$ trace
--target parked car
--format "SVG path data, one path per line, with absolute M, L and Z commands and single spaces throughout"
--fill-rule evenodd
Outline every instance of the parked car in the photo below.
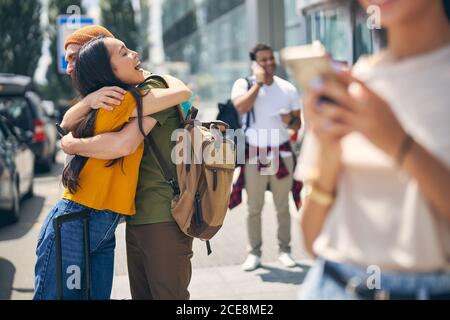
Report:
M 42 106 L 44 110 L 47 117 L 56 122 L 59 122 L 60 114 L 59 115 L 59 110 L 57 110 L 53 101 L 47 100 L 43 100 L 42 102 Z
M 20 208 L 20 203 L 21 199 L 33 196 L 34 165 L 35 159 L 34 154 L 26 143 L 34 137 L 31 132 L 27 133 L 23 130 L 15 126 L 6 118 L 0 115 L 0 215 L 7 214 L 7 220 L 14 222 L 18 220 Z
M 56 148 L 57 134 L 54 121 L 46 115 L 41 99 L 38 93 L 34 90 L 32 80 L 30 77 L 18 75 L 0 73 L 0 114 L 6 117 L 16 126 L 24 130 L 33 132 L 33 137 L 29 145 L 35 156 L 36 165 L 45 171 L 49 171 L 55 159 L 57 149 Z

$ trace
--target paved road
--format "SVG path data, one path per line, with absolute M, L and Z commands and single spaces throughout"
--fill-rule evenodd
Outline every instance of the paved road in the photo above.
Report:
M 40 228 L 47 213 L 56 202 L 60 196 L 62 191 L 59 176 L 62 171 L 63 154 L 59 153 L 57 157 L 57 163 L 52 169 L 51 173 L 43 175 L 37 175 L 34 184 L 35 197 L 21 202 L 21 211 L 19 223 L 7 226 L 0 226 L 0 299 L 30 299 L 32 295 L 34 283 L 34 275 L 35 253 L 36 242 Z

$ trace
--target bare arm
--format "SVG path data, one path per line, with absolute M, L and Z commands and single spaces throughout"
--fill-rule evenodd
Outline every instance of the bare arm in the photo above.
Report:
M 138 119 L 133 119 L 130 123 L 125 126 L 120 132 L 113 132 L 103 133 L 90 138 L 75 139 L 70 133 L 61 139 L 61 145 L 64 152 L 68 154 L 74 154 L 81 155 L 86 157 L 107 160 L 115 159 L 129 155 L 135 152 L 143 140 L 144 138 L 138 127 Z M 145 133 L 148 134 L 156 124 L 156 120 L 150 117 L 143 117 L 143 128 Z
M 450 188 L 450 169 L 441 162 L 424 148 L 417 143 L 414 143 L 406 157 L 403 166 L 405 170 L 411 174 L 416 179 L 421 190 L 435 213 L 450 222 L 450 203 L 448 199 L 448 196 Z
M 237 111 L 242 114 L 249 112 L 253 107 L 257 97 L 260 89 L 265 80 L 266 73 L 262 67 L 256 64 L 255 64 L 253 72 L 256 82 L 248 91 L 247 93 L 234 99 L 233 98 L 233 103 Z
M 70 154 L 76 154 L 88 157 L 107 160 L 114 159 L 131 154 L 136 150 L 144 138 L 139 130 L 137 119 L 134 119 L 119 132 L 103 133 L 91 138 L 76 139 L 70 134 L 64 137 L 61 141 L 61 145 L 65 153 Z M 184 101 L 189 100 L 191 93 L 190 89 L 185 86 L 183 82 L 171 76 L 163 76 L 171 88 L 165 89 L 152 89 L 143 99 L 143 108 L 144 115 L 153 114 L 178 104 Z M 73 107 L 75 109 L 68 116 L 70 121 L 75 121 L 74 125 L 91 109 L 86 107 L 86 102 L 81 102 L 80 104 Z M 154 126 L 156 122 L 153 118 L 143 117 L 143 124 L 144 130 L 147 135 Z M 137 117 L 137 112 L 135 108 L 130 117 Z
M 76 104 L 68 109 L 64 115 L 63 119 L 61 123 L 61 127 L 67 132 L 69 132 L 73 130 L 80 119 L 88 113 L 91 109 L 91 107 L 84 102 L 86 101 L 81 100 Z
M 72 131 L 76 126 L 81 118 L 85 116 L 90 110 L 94 109 L 103 108 L 110 111 L 113 110 L 113 106 L 107 104 L 115 105 L 119 105 L 123 99 L 126 91 L 119 87 L 105 87 L 90 94 L 85 97 L 80 101 L 69 109 L 65 114 L 62 121 L 61 126 L 64 129 L 68 132 Z
M 414 144 L 405 159 L 404 168 L 417 180 L 421 190 L 436 214 L 450 222 L 450 205 L 448 199 L 448 190 L 450 190 L 450 170 L 446 167 L 426 150 L 418 144 Z M 314 255 L 313 250 L 313 243 L 319 235 L 326 220 L 331 206 L 325 207 L 307 198 L 306 197 L 302 210 L 301 228 L 302 228 L 305 247 L 309 253 Z M 315 184 L 319 189 L 329 193 L 335 193 L 339 169 L 334 159 L 330 159 L 330 157 L 336 158 L 336 154 L 328 156 L 322 156 L 319 164 L 318 171 L 319 175 L 315 181 Z
M 233 102 L 237 111 L 242 114 L 249 112 L 253 107 L 259 92 L 260 86 L 260 85 L 255 83 L 250 89 L 247 93 L 234 99 Z
M 398 160 L 399 148 L 405 136 L 405 132 L 386 102 L 375 94 L 361 82 L 348 75 L 350 79 L 356 83 L 352 90 L 344 90 L 326 83 L 313 94 L 307 95 L 305 102 L 305 110 L 307 118 L 312 128 L 317 127 L 316 134 L 322 133 L 323 137 L 335 131 L 337 137 L 342 136 L 347 131 L 358 131 L 365 135 L 371 142 L 393 158 Z M 417 180 L 420 189 L 435 214 L 450 222 L 450 205 L 448 199 L 448 190 L 450 190 L 450 169 L 436 157 L 415 141 L 404 158 L 402 167 L 413 177 Z M 308 251 L 312 253 L 312 245 L 319 234 L 327 217 L 330 207 L 325 207 L 315 202 L 311 199 L 306 199 L 303 211 L 303 215 L 301 224 L 304 236 L 304 241 Z M 315 184 L 324 192 L 332 192 L 336 189 L 338 169 L 334 164 L 338 157 L 322 156 L 318 166 L 319 175 Z M 323 104 L 320 113 L 314 111 L 320 94 L 339 102 L 338 106 L 331 104 Z M 326 138 L 320 142 L 327 142 Z M 342 121 L 335 122 L 337 118 Z M 343 129 L 339 129 L 340 125 Z
M 327 217 L 331 206 L 324 206 L 307 197 L 306 196 L 302 209 L 301 226 L 305 248 L 313 256 L 313 244 L 320 233 Z M 327 151 L 321 152 L 317 166 L 317 174 L 312 183 L 320 190 L 331 194 L 335 193 L 338 178 L 338 174 L 340 169 L 339 148 L 334 152 Z
M 168 108 L 189 100 L 192 94 L 191 90 L 180 80 L 175 78 L 171 76 L 165 75 L 164 78 L 168 84 L 169 88 L 156 89 L 152 89 L 148 94 L 144 96 L 142 100 L 143 104 L 143 115 L 150 115 L 159 112 Z M 134 110 L 131 115 L 131 117 L 137 117 L 137 110 Z
M 450 222 L 450 204 L 448 200 L 448 196 L 450 188 L 450 168 L 417 142 L 413 142 L 406 151 L 406 157 L 403 159 L 399 159 L 400 151 L 403 150 L 404 144 L 407 139 L 407 134 L 389 105 L 385 100 L 374 92 L 363 82 L 348 74 L 343 73 L 342 76 L 353 81 L 348 90 L 350 96 L 348 106 L 352 112 L 345 115 L 347 123 L 360 132 L 374 144 L 397 161 L 416 180 L 421 191 L 426 199 L 434 214 Z M 346 110 L 342 108 L 337 108 L 334 114 L 341 116 Z M 328 95 L 333 99 L 337 96 Z M 327 90 L 326 85 L 324 90 Z
M 310 183 L 320 191 L 330 194 L 336 194 L 338 180 L 342 164 L 341 165 L 342 149 L 340 143 L 341 138 L 347 134 L 350 129 L 342 124 L 332 123 L 329 122 L 328 114 L 329 110 L 318 111 L 317 107 L 320 97 L 316 92 L 310 92 L 306 94 L 304 102 L 304 115 L 310 129 L 309 133 L 314 140 L 309 141 L 310 147 L 314 146 L 318 149 L 316 161 L 310 165 L 313 171 L 309 172 L 305 182 Z M 316 239 L 319 235 L 328 216 L 332 203 L 326 205 L 316 202 L 311 196 L 305 198 L 301 212 L 301 226 L 305 248 L 310 254 L 314 255 L 313 250 L 313 245 Z M 306 149 L 307 153 L 315 150 Z
M 105 87 L 95 92 L 91 93 L 69 109 L 64 116 L 61 126 L 67 131 L 72 131 L 82 117 L 83 117 L 92 109 L 102 108 L 109 111 L 113 110 L 114 106 L 120 105 L 126 91 L 119 87 Z M 191 90 L 180 80 L 165 74 L 164 78 L 169 85 L 169 89 L 152 89 L 143 99 L 143 115 L 150 115 L 161 111 L 185 101 L 189 100 L 192 94 Z M 137 111 L 133 110 L 131 117 L 137 117 Z

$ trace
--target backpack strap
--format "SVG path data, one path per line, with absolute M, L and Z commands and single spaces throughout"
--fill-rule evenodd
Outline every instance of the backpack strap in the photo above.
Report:
M 206 241 L 207 254 L 208 256 L 212 253 L 211 244 L 210 246 L 210 242 L 211 241 L 207 240 Z
M 144 139 L 145 143 L 150 150 L 153 150 L 158 163 L 167 182 L 171 186 L 173 193 L 173 195 L 176 196 L 180 194 L 179 186 L 177 181 L 172 174 L 169 166 L 162 155 L 160 150 L 151 136 L 152 135 L 146 135 L 148 136 Z M 162 76 L 155 74 L 150 74 L 137 88 L 143 89 L 147 82 L 151 80 L 157 81 L 162 83 L 168 89 L 168 85 L 166 81 Z M 180 125 L 184 124 L 185 115 L 180 105 L 176 105 L 178 110 L 180 118 Z M 196 108 L 192 107 L 188 114 L 187 118 L 194 118 L 197 114 L 198 110 Z M 146 88 L 147 92 L 144 92 L 144 96 L 152 89 Z
M 178 196 L 180 193 L 179 185 L 176 179 L 172 174 L 169 166 L 162 155 L 157 145 L 149 133 L 144 140 L 148 148 L 153 151 L 162 171 L 164 177 L 169 185 L 171 186 L 174 196 Z M 191 107 L 188 113 L 185 118 L 184 112 L 181 111 L 180 105 L 178 105 L 178 110 L 180 114 L 181 124 L 184 125 L 186 124 L 186 121 L 192 121 L 196 118 L 198 111 L 195 107 Z

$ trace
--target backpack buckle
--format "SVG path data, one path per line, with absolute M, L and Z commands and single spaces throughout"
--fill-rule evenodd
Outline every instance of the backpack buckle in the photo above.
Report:
M 171 179 L 167 181 L 171 187 L 173 192 L 173 195 L 176 196 L 180 194 L 180 191 L 179 186 L 177 182 L 174 178 L 171 178 Z

